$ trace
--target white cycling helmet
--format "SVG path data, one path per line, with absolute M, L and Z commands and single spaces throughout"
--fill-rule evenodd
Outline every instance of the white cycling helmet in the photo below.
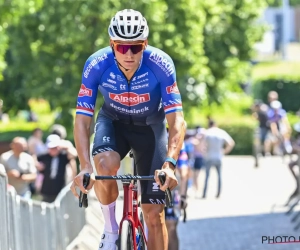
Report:
M 109 35 L 112 40 L 129 41 L 133 41 L 146 40 L 149 34 L 149 30 L 146 19 L 142 15 L 141 13 L 132 9 L 124 9 L 124 10 L 117 12 L 115 16 L 111 20 L 108 30 Z

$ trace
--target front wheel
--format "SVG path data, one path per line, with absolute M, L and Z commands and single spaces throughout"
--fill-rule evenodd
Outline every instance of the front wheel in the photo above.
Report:
M 121 232 L 119 238 L 120 236 L 120 245 L 119 250 L 132 250 L 134 249 L 133 240 L 132 229 L 132 225 L 129 221 L 125 220 L 124 220 L 122 224 L 122 227 Z
M 142 232 L 142 230 L 139 226 L 138 228 L 138 232 L 140 236 L 140 242 L 139 240 L 138 250 L 144 250 L 148 249 L 146 247 L 146 242 L 144 238 Z M 143 213 L 140 209 L 139 215 L 139 219 L 143 227 L 143 228 L 145 234 L 145 238 L 147 233 L 146 231 L 145 233 L 145 225 Z

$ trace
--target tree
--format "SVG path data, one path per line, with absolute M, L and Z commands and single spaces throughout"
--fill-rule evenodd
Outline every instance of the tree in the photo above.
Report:
M 111 17 L 120 9 L 128 8 L 128 4 L 110 0 L 100 2 L 96 0 L 82 1 L 66 1 L 48 0 L 42 2 L 41 7 L 35 12 L 22 15 L 22 22 L 16 23 L 8 28 L 9 44 L 5 62 L 9 65 L 4 72 L 5 79 L 0 85 L 0 93 L 6 93 L 3 97 L 6 102 L 11 102 L 12 109 L 24 108 L 24 103 L 31 97 L 42 97 L 48 100 L 53 108 L 60 107 L 61 111 L 62 122 L 70 128 L 73 122 L 70 118 L 70 110 L 75 107 L 77 94 L 80 86 L 82 69 L 87 58 L 98 49 L 108 45 L 109 41 L 107 30 Z M 228 88 L 236 90 L 238 79 L 245 74 L 254 42 L 259 38 L 260 28 L 253 25 L 263 6 L 264 0 L 243 1 L 213 0 L 204 2 L 197 0 L 145 0 L 132 2 L 131 7 L 142 12 L 148 21 L 150 29 L 149 44 L 161 48 L 173 58 L 177 71 L 178 85 L 181 90 L 185 107 L 192 105 L 198 105 L 203 96 L 193 92 L 208 89 L 210 101 L 218 100 L 222 91 Z M 97 101 L 99 106 L 102 100 L 100 96 Z
M 255 43 L 261 39 L 263 32 L 263 27 L 255 22 L 266 5 L 265 1 L 259 0 L 246 1 L 216 0 L 212 0 L 203 2 L 203 7 L 206 14 L 206 23 L 203 31 L 204 41 L 204 49 L 206 58 L 208 58 L 207 65 L 210 71 L 205 80 L 207 91 L 207 96 L 206 100 L 208 104 L 214 102 L 220 103 L 225 97 L 228 92 L 240 91 L 240 83 L 247 81 L 250 64 L 249 62 L 253 55 L 253 47 Z
M 6 63 L 4 58 L 8 45 L 9 38 L 7 34 L 7 30 L 10 26 L 15 25 L 19 23 L 20 19 L 24 14 L 29 13 L 33 13 L 41 6 L 42 0 L 33 0 L 29 1 L 17 0 L 0 0 L 0 56 L 0 80 L 4 79 L 2 73 L 6 66 Z

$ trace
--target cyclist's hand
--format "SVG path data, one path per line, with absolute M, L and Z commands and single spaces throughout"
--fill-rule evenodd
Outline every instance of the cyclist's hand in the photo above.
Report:
M 163 166 L 164 167 L 160 170 L 156 170 L 155 173 L 155 180 L 158 185 L 160 185 L 160 189 L 163 191 L 164 191 L 168 188 L 170 188 L 170 190 L 174 189 L 178 184 L 178 182 L 174 172 L 171 168 Z M 166 175 L 166 180 L 163 186 L 159 180 L 158 176 L 160 172 L 164 172 Z
M 84 193 L 87 194 L 88 192 L 92 187 L 95 181 L 95 180 L 92 167 L 88 169 L 83 169 L 74 179 L 72 184 L 70 188 L 73 194 L 78 198 L 79 198 L 79 196 L 76 190 L 76 186 L 77 187 Z M 87 188 L 84 188 L 83 183 L 83 177 L 85 173 L 89 173 L 90 175 L 90 180 L 89 184 Z

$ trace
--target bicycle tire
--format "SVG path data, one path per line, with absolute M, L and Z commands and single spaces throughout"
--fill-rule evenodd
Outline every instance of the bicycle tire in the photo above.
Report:
M 146 250 L 146 243 L 144 238 L 142 234 L 142 231 L 139 225 L 138 230 L 138 232 L 140 236 L 140 239 L 139 246 L 138 250 Z M 141 210 L 139 214 L 139 219 L 142 225 L 144 230 L 145 230 L 145 224 L 144 220 L 143 213 Z M 145 231 L 144 233 L 146 233 Z
M 130 250 L 134 249 L 133 241 L 132 228 L 132 224 L 128 220 L 124 220 L 122 224 L 122 227 L 121 232 L 119 238 L 120 236 L 120 245 L 119 250 Z

